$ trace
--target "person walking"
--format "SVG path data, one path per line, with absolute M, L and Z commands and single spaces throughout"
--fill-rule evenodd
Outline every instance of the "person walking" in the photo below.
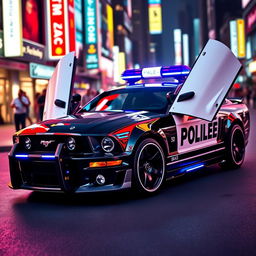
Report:
M 20 89 L 18 93 L 18 97 L 12 100 L 14 101 L 11 102 L 11 106 L 14 110 L 14 115 L 15 127 L 16 131 L 19 131 L 21 129 L 25 128 L 25 123 L 27 112 L 27 107 L 29 106 L 29 102 L 27 98 L 25 97 L 24 92 Z
M 40 119 L 39 109 L 38 100 L 40 96 L 40 94 L 38 91 L 35 95 L 34 102 L 34 106 L 33 111 L 34 109 L 34 115 L 36 119 L 36 121 L 37 123 Z
M 38 101 L 37 101 L 39 109 L 39 116 L 41 122 L 43 119 L 43 114 L 45 102 L 46 94 L 47 90 L 45 89 L 44 89 L 41 96 L 38 97 Z
M 29 103 L 29 105 L 25 108 L 27 109 L 26 114 L 26 120 L 27 118 L 30 124 L 31 126 L 33 122 L 32 121 L 30 117 L 30 107 L 31 103 L 28 96 L 27 95 L 25 91 L 24 93 L 24 97 L 26 97 L 26 98 Z

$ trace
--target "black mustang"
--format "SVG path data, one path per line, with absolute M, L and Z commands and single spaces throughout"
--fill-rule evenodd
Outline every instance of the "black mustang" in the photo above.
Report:
M 227 100 L 226 96 L 241 67 L 240 63 L 226 47 L 219 42 L 211 40 L 203 50 L 192 70 L 184 66 L 150 68 L 139 70 L 131 70 L 124 72 L 123 79 L 129 81 L 127 86 L 104 92 L 95 98 L 85 106 L 71 115 L 67 115 L 70 109 L 70 95 L 75 56 L 72 52 L 61 60 L 50 82 L 46 98 L 46 105 L 44 115 L 45 121 L 30 126 L 14 134 L 14 144 L 9 156 L 11 180 L 10 187 L 14 189 L 24 189 L 61 192 L 84 192 L 118 190 L 133 187 L 139 191 L 151 193 L 157 191 L 166 179 L 171 179 L 206 166 L 217 163 L 226 168 L 239 168 L 243 162 L 250 126 L 248 108 L 239 100 Z M 160 79 L 157 84 L 135 83 L 148 78 Z M 215 54 L 224 51 L 222 59 Z M 211 62 L 211 70 L 207 70 L 207 66 Z M 202 74 L 202 67 L 206 74 Z M 214 66 L 214 61 L 219 62 Z

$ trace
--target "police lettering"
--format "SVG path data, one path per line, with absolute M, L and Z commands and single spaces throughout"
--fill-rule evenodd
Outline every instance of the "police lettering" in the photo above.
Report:
M 191 144 L 207 140 L 214 138 L 216 138 L 218 133 L 217 134 L 218 128 L 218 121 L 210 123 L 212 122 L 193 126 L 186 128 L 185 127 L 181 128 L 181 146 L 185 145 L 184 144 L 184 141 L 187 140 L 189 144 Z

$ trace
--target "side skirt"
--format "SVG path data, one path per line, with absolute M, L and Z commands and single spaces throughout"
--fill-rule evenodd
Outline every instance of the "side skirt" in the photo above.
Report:
M 174 178 L 177 176 L 183 175 L 186 173 L 191 172 L 204 167 L 221 162 L 223 160 L 225 151 L 224 143 L 220 143 L 220 144 L 207 148 L 194 151 L 178 155 L 178 154 L 173 158 L 173 155 L 171 159 L 175 159 L 174 161 L 167 162 L 166 167 L 166 178 L 169 179 Z

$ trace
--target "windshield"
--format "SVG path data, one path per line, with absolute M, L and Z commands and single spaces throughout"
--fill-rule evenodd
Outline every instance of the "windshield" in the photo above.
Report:
M 160 113 L 164 113 L 167 111 L 168 103 L 166 95 L 168 93 L 173 93 L 176 87 L 153 87 L 149 88 L 145 87 L 139 88 L 127 88 L 104 92 L 98 96 L 89 103 L 83 107 L 82 112 L 85 111 L 139 111 L 143 110 L 146 111 L 150 111 Z

